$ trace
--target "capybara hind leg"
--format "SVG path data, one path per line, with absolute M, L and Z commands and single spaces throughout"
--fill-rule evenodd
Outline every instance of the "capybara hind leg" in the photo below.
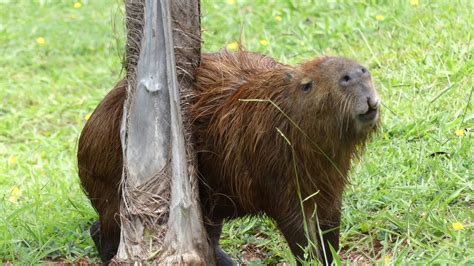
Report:
M 233 261 L 231 257 L 222 250 L 219 244 L 219 241 L 222 229 L 222 220 L 221 222 L 213 224 L 214 225 L 206 225 L 207 232 L 212 244 L 215 253 L 217 265 L 222 266 L 231 266 L 236 265 Z
M 118 228 L 118 232 L 113 232 L 101 231 L 101 224 L 98 220 L 91 225 L 90 232 L 92 238 L 96 246 L 98 252 L 101 259 L 103 263 L 109 262 L 116 254 L 118 249 L 120 233 L 120 228 Z

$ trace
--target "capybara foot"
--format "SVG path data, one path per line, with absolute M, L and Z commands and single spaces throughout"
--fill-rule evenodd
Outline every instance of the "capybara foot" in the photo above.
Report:
M 223 251 L 220 247 L 216 247 L 215 249 L 216 261 L 217 265 L 222 266 L 234 266 L 236 265 L 230 256 Z
M 100 229 L 101 224 L 98 220 L 91 225 L 90 229 L 90 233 L 93 240 L 95 244 L 100 257 L 102 261 L 102 262 L 106 263 L 110 261 L 116 254 L 118 247 L 119 246 L 115 243 L 109 243 L 103 239 L 103 238 L 101 234 L 101 227 Z

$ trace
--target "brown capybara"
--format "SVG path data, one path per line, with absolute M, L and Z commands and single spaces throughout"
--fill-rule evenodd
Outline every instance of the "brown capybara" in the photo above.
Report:
M 341 199 L 352 160 L 360 154 L 367 139 L 378 128 L 380 100 L 373 86 L 369 71 L 355 61 L 336 57 L 323 57 L 295 66 L 281 64 L 266 56 L 242 51 L 234 53 L 223 51 L 219 53 L 203 55 L 201 64 L 196 73 L 195 87 L 191 97 L 195 144 L 198 155 L 198 164 L 200 175 L 200 199 L 208 233 L 213 243 L 219 265 L 233 264 L 232 260 L 221 250 L 218 244 L 223 221 L 241 216 L 264 213 L 274 220 L 286 239 L 293 254 L 299 259 L 303 259 L 304 247 L 313 246 L 314 255 L 325 264 L 331 263 L 332 257 L 329 244 L 338 251 L 341 208 Z M 101 102 L 86 124 L 80 137 L 78 154 L 79 174 L 84 188 L 100 217 L 100 221 L 92 225 L 91 232 L 102 260 L 108 261 L 115 255 L 119 243 L 120 223 L 118 215 L 120 196 L 119 185 L 122 172 L 122 153 L 119 133 L 123 105 L 126 95 L 126 82 L 122 81 Z

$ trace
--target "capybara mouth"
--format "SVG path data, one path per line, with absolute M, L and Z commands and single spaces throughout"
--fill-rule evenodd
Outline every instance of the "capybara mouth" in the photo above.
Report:
M 375 121 L 377 117 L 378 113 L 378 108 L 373 108 L 369 107 L 367 112 L 363 113 L 364 114 L 359 114 L 357 117 L 360 122 L 367 123 Z

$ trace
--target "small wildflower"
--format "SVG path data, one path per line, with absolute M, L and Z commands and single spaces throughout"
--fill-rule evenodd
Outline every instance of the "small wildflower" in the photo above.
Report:
M 249 13 L 253 12 L 253 10 L 251 6 L 246 6 L 242 9 L 245 13 Z
M 86 121 L 89 120 L 92 114 L 91 113 L 87 113 L 89 114 L 86 114 L 84 118 Z
M 16 185 L 11 191 L 9 199 L 10 202 L 15 203 L 17 202 L 18 198 L 21 194 L 21 191 Z
M 386 18 L 382 15 L 378 15 L 375 17 L 377 21 L 382 21 Z
M 227 46 L 227 49 L 231 51 L 236 51 L 238 49 L 239 45 L 237 42 L 231 42 L 233 43 L 229 43 Z
M 38 37 L 36 40 L 37 44 L 39 45 L 43 45 L 47 42 L 46 41 L 44 37 Z
M 9 164 L 14 165 L 16 165 L 18 161 L 18 157 L 16 156 L 11 156 L 9 159 Z
M 236 0 L 227 0 L 227 2 L 228 4 L 232 5 L 236 4 Z
M 453 229 L 453 230 L 458 231 L 460 231 L 464 229 L 464 225 L 463 224 L 459 222 L 454 222 L 456 223 L 452 223 L 451 225 Z
M 263 40 L 260 40 L 260 44 L 263 46 L 268 46 L 269 42 L 265 39 L 261 39 Z
M 385 257 L 384 255 L 384 262 L 385 264 L 389 264 L 390 262 L 390 258 L 387 254 Z
M 418 6 L 419 5 L 419 1 L 417 0 L 410 0 L 410 5 L 413 6 Z
M 275 16 L 275 20 L 279 22 L 282 21 L 282 17 L 280 16 Z
M 455 135 L 459 137 L 463 137 L 465 136 L 465 132 L 464 129 L 459 129 L 455 131 Z
M 74 2 L 74 8 L 78 9 L 82 7 L 82 4 L 80 2 L 76 2 L 75 4 Z

